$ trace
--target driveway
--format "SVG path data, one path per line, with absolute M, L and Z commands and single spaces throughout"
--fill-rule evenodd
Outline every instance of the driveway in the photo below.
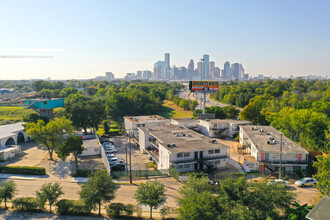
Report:
M 35 142 L 29 142 L 25 143 L 21 143 L 21 155 L 10 159 L 0 163 L 1 166 L 7 165 L 12 166 L 36 166 L 44 157 L 48 152 L 47 151 L 47 150 L 40 146 Z

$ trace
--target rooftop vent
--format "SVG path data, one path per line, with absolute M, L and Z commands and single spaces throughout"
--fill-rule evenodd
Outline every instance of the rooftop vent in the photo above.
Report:
M 273 137 L 269 137 L 270 142 L 271 141 L 275 139 Z
M 182 134 L 184 138 L 185 136 L 184 132 L 183 134 Z
M 258 130 L 260 128 L 256 127 L 252 127 L 252 130 Z
M 211 139 L 211 143 L 216 143 L 217 141 L 215 139 Z

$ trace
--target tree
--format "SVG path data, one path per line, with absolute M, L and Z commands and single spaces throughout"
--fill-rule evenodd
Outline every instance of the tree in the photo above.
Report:
M 216 204 L 216 197 L 212 195 L 211 189 L 208 183 L 209 179 L 205 177 L 201 178 L 194 177 L 190 176 L 188 180 L 179 190 L 180 197 L 178 198 L 179 210 L 178 208 L 179 215 L 179 219 L 186 219 L 197 220 L 201 219 L 210 220 L 217 219 L 218 213 L 216 209 L 217 205 Z
M 89 179 L 85 185 L 82 185 L 82 190 L 78 193 L 80 194 L 80 198 L 87 204 L 93 207 L 95 210 L 98 204 L 99 211 L 99 215 L 101 215 L 101 203 L 104 202 L 109 202 L 115 198 L 115 193 L 118 188 L 119 188 L 118 184 L 114 183 L 112 179 L 107 173 L 105 170 L 99 170 L 95 171 L 94 176 L 90 178 Z
M 314 161 L 313 166 L 317 168 L 317 174 L 313 176 L 317 179 L 317 189 L 324 195 L 330 196 L 330 169 L 329 171 L 330 165 L 330 156 L 329 154 L 326 156 L 317 156 L 317 162 L 315 162 Z
M 139 186 L 135 193 L 134 197 L 138 202 L 140 204 L 144 205 L 148 205 L 150 208 L 150 217 L 152 220 L 152 210 L 153 208 L 157 208 L 164 204 L 166 201 L 165 188 L 164 184 L 163 184 L 156 180 L 157 181 L 143 183 Z
M 195 177 L 190 177 L 186 183 L 179 189 L 180 197 L 178 198 L 179 208 L 179 219 L 243 219 L 265 219 L 269 218 L 274 219 L 280 219 L 280 215 L 292 202 L 294 198 L 293 193 L 289 192 L 285 185 L 278 184 L 269 184 L 265 181 L 258 183 L 248 184 L 245 177 L 228 178 L 222 181 L 221 182 L 221 187 L 211 188 L 208 183 L 208 179 L 204 177 L 199 179 Z
M 5 181 L 0 184 L 0 198 L 4 200 L 5 204 L 5 209 L 7 209 L 6 202 L 7 204 L 7 200 L 9 200 L 13 198 L 17 190 L 16 188 L 16 184 L 14 182 L 10 181 Z
M 27 123 L 26 126 L 26 130 L 27 134 L 33 138 L 35 140 L 41 145 L 48 150 L 50 156 L 50 160 L 54 160 L 52 156 L 55 149 L 56 150 L 63 142 L 63 136 L 64 132 L 68 133 L 72 133 L 73 128 L 71 124 L 72 122 L 69 120 L 64 118 L 60 118 L 54 121 L 53 120 L 45 124 L 45 122 L 40 120 L 39 119 L 37 123 Z
M 42 120 L 46 123 L 50 122 L 49 121 L 49 118 L 47 117 L 42 116 L 36 113 L 33 113 L 23 116 L 23 121 L 25 122 L 29 122 L 29 123 L 33 122 L 36 123 L 39 121 L 37 120 Z
M 70 120 L 72 120 L 72 124 L 76 127 L 81 127 L 85 130 L 85 134 L 87 134 L 87 128 L 90 127 L 98 128 L 98 126 L 105 117 L 105 107 L 104 103 L 100 100 L 88 100 L 86 97 L 78 95 L 70 95 L 68 99 L 68 102 L 66 102 L 65 107 L 67 115 Z
M 65 161 L 66 157 L 70 155 L 71 152 L 73 154 L 75 159 L 76 168 L 78 171 L 78 165 L 77 156 L 82 154 L 83 150 L 84 150 L 82 138 L 78 136 L 75 136 L 71 135 L 69 136 L 68 136 L 63 145 L 59 147 L 56 153 L 57 153 L 60 158 L 64 161 Z
M 254 103 L 251 102 L 247 105 L 246 105 L 240 113 L 240 119 L 250 121 L 254 124 L 258 124 L 258 120 L 260 113 L 260 111 L 259 111 Z
M 48 201 L 50 209 L 50 213 L 52 211 L 51 209 L 53 204 L 55 204 L 57 200 L 60 196 L 64 194 L 62 188 L 59 183 L 50 183 L 42 185 L 40 189 L 36 191 L 36 195 L 38 199 L 44 203 L 47 201 Z
M 103 122 L 104 132 L 104 133 L 108 135 L 110 131 L 109 123 L 110 122 L 106 120 Z

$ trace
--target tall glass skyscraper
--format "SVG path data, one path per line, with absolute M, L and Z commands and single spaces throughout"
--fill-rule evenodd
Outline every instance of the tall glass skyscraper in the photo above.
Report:
M 204 56 L 203 54 L 203 80 L 205 80 L 209 79 L 209 55 L 205 54 Z

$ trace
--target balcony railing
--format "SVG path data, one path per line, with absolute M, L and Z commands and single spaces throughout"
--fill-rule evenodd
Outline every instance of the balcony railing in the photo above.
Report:
M 155 150 L 147 150 L 146 148 L 146 152 L 158 163 L 159 163 L 159 153 Z
M 195 159 L 196 158 L 191 158 L 183 159 L 185 158 L 179 159 L 177 159 L 173 161 L 172 159 L 171 163 L 173 164 L 190 163 L 194 162 L 205 161 L 211 160 L 224 159 L 228 158 L 228 156 L 226 155 L 217 155 L 219 156 L 206 157 Z
M 149 139 L 150 143 L 157 148 L 159 148 L 159 145 L 156 140 Z
M 282 160 L 282 163 L 283 165 L 288 164 L 307 164 L 307 161 L 303 160 L 305 161 L 296 161 L 288 160 L 290 161 L 286 160 Z M 274 161 L 262 161 L 262 162 L 270 164 L 276 164 L 276 165 L 280 164 L 280 161 L 276 161 L 278 160 Z

